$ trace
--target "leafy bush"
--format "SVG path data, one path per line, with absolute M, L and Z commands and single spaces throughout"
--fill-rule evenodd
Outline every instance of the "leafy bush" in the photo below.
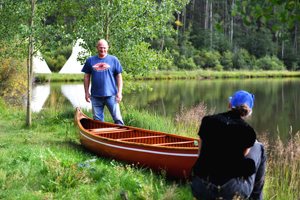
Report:
M 191 70 L 198 68 L 197 67 L 193 60 L 193 58 L 190 58 L 186 59 L 185 56 L 180 56 L 180 59 L 178 63 L 176 63 L 178 67 L 178 68 L 182 69 Z
M 254 65 L 255 60 L 256 60 L 255 56 L 250 55 L 250 54 L 246 49 L 240 48 L 237 52 L 234 57 L 233 67 L 236 69 L 252 69 Z
M 228 50 L 224 52 L 223 53 L 223 54 L 221 58 L 221 64 L 224 68 L 226 70 L 231 70 L 233 68 L 234 54 L 235 53 L 233 53 Z
M 293 62 L 292 65 L 292 69 L 293 71 L 297 71 L 300 70 L 300 67 L 297 62 Z
M 213 68 L 217 66 L 219 63 L 220 65 L 220 63 L 219 59 L 221 58 L 221 54 L 217 51 L 208 51 L 210 52 L 206 52 L 205 55 L 205 67 Z
M 196 54 L 193 58 L 194 63 L 196 64 L 197 68 L 201 68 L 205 66 L 205 58 L 199 54 Z
M 255 69 L 272 70 L 285 70 L 286 68 L 281 60 L 280 60 L 275 56 L 269 57 L 268 55 L 264 57 L 259 59 L 255 62 Z
M 223 71 L 223 66 L 220 64 L 216 64 L 216 67 L 215 65 L 214 70 L 219 71 Z
M 0 56 L 0 96 L 2 96 L 7 100 L 12 100 L 14 101 L 20 99 L 20 97 L 26 93 L 27 86 L 26 61 L 21 59 L 9 57 L 4 57 Z M 0 50 L 3 51 L 9 51 L 12 49 L 9 45 L 2 43 L 0 45 Z

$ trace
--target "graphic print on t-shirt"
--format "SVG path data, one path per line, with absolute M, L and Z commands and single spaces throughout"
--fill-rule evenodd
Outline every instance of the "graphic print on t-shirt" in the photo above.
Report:
M 98 63 L 94 65 L 93 68 L 98 71 L 101 71 L 106 69 L 110 67 L 111 66 L 106 63 Z

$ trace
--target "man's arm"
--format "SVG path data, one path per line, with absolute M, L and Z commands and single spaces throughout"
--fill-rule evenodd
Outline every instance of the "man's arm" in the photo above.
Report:
M 244 150 L 244 156 L 245 156 L 249 153 L 251 148 L 248 148 Z
M 84 86 L 85 94 L 85 98 L 87 102 L 90 102 L 91 96 L 89 92 L 90 78 L 90 74 L 85 73 L 84 78 Z
M 116 96 L 116 99 L 118 103 L 121 102 L 122 98 L 122 91 L 123 85 L 122 76 L 120 72 L 116 77 L 117 86 L 118 88 L 118 92 Z

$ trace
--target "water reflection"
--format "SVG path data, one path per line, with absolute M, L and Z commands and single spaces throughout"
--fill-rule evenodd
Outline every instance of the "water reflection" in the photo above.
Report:
M 82 109 L 90 110 L 92 107 L 91 108 L 91 103 L 86 102 L 85 97 L 85 93 L 83 84 L 77 84 L 73 85 L 61 85 L 61 91 L 64 95 L 70 101 L 74 108 L 79 107 Z
M 32 93 L 31 108 L 33 112 L 38 112 L 42 110 L 43 106 L 50 94 L 50 85 L 48 84 L 46 85 L 38 85 L 33 88 Z M 27 98 L 25 98 L 24 101 L 24 105 L 26 108 L 27 104 Z
M 124 94 L 124 105 L 131 105 L 143 109 L 152 110 L 161 115 L 172 116 L 179 112 L 181 104 L 184 104 L 188 109 L 202 101 L 206 104 L 208 109 L 215 108 L 215 113 L 223 112 L 227 111 L 227 106 L 229 101 L 228 97 L 238 90 L 246 90 L 255 94 L 255 101 L 252 116 L 247 121 L 254 127 L 258 134 L 265 132 L 269 132 L 272 137 L 277 137 L 278 133 L 283 138 L 288 138 L 291 126 L 293 129 L 293 133 L 300 130 L 300 125 L 298 117 L 300 110 L 299 106 L 300 102 L 300 79 L 253 79 L 237 80 L 233 79 L 223 80 L 191 80 L 169 81 L 153 81 L 147 83 L 153 88 L 153 92 L 145 91 L 129 94 Z
M 182 104 L 188 109 L 203 101 L 207 105 L 207 109 L 215 108 L 215 113 L 223 112 L 227 111 L 227 106 L 229 101 L 228 97 L 238 90 L 246 90 L 255 94 L 255 101 L 252 116 L 247 120 L 250 125 L 253 126 L 257 133 L 260 134 L 266 131 L 270 133 L 273 137 L 277 137 L 278 133 L 282 138 L 288 138 L 290 127 L 293 127 L 293 133 L 300 130 L 300 125 L 298 117 L 300 112 L 300 79 L 275 79 L 253 79 L 237 80 L 233 79 L 223 80 L 187 80 L 165 81 L 153 81 L 145 82 L 153 88 L 152 92 L 145 90 L 128 94 L 123 94 L 123 102 L 125 107 L 130 106 L 140 109 L 152 110 L 154 112 L 161 115 L 174 117 L 179 111 Z M 51 83 L 51 93 L 44 106 L 59 109 L 68 109 L 74 107 L 80 107 L 87 110 L 91 109 L 91 105 L 85 101 L 85 97 L 83 83 L 64 84 L 58 83 Z M 48 87 L 48 94 L 39 93 L 38 97 L 45 98 L 49 95 L 49 84 Z

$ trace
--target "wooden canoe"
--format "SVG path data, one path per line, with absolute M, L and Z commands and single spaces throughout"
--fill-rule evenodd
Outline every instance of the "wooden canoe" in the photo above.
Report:
M 191 169 L 198 157 L 198 148 L 197 146 L 199 139 L 155 131 L 154 131 L 127 126 L 118 125 L 111 123 L 103 122 L 94 120 L 85 115 L 78 107 L 77 107 L 74 118 L 74 122 L 75 134 L 83 146 L 98 155 L 114 159 L 131 163 L 135 163 L 142 167 L 148 167 L 156 171 L 165 170 L 167 176 L 183 179 L 187 179 Z

